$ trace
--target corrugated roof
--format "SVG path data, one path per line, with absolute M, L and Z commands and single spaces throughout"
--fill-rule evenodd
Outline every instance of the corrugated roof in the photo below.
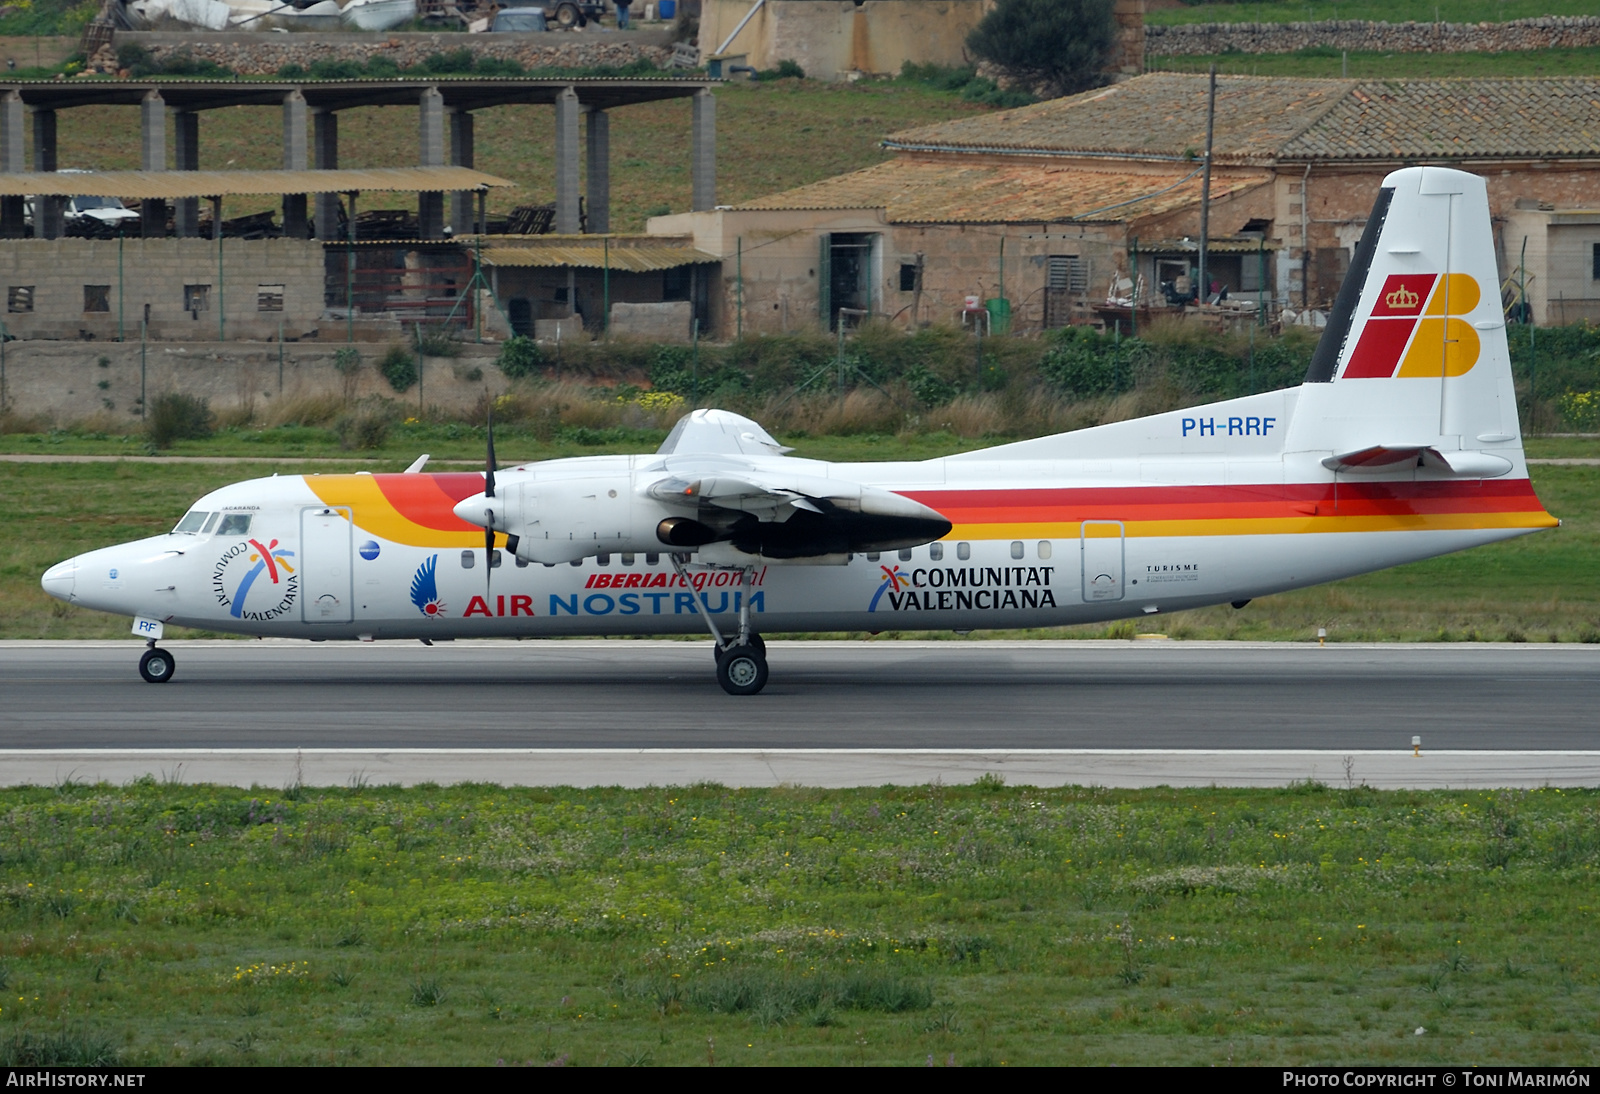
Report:
M 652 272 L 696 264 L 721 262 L 717 256 L 686 246 L 611 246 L 608 252 L 602 241 L 597 240 L 592 243 L 565 243 L 560 245 L 494 246 L 483 248 L 482 257 L 483 264 L 501 267 L 569 267 L 601 269 L 606 267 L 619 272 Z
M 1094 153 L 1143 158 L 1178 158 L 1204 151 L 1207 108 L 1206 76 L 1157 72 L 1105 88 L 1013 110 L 958 119 L 893 134 L 884 142 L 887 147 L 906 150 L 1028 152 L 1047 154 Z M 1333 107 L 1357 82 L 1345 80 L 1219 76 L 1213 154 L 1221 161 L 1249 162 L 1267 159 Z
M 1209 239 L 1207 250 L 1211 253 L 1230 254 L 1253 254 L 1261 251 L 1274 252 L 1281 249 L 1281 244 L 1262 239 L 1241 237 L 1213 237 Z M 1152 254 L 1161 252 L 1176 253 L 1198 253 L 1200 241 L 1190 238 L 1182 239 L 1152 240 L 1140 241 L 1139 251 Z
M 107 195 L 136 200 L 167 200 L 221 196 L 338 193 L 357 191 L 399 191 L 440 192 L 514 186 L 510 181 L 465 167 L 436 166 L 337 170 L 37 172 L 0 173 L 0 195 Z
M 889 223 L 1051 223 L 1068 221 L 1117 222 L 1171 211 L 1200 201 L 1202 181 L 1198 168 L 1180 167 L 1154 172 L 1100 171 L 1030 162 L 1013 166 L 948 164 L 904 158 L 735 206 L 741 210 L 883 209 Z M 1270 180 L 1268 174 L 1213 175 L 1213 198 L 1249 190 Z
M 1219 76 L 1214 146 L 1218 163 L 1264 164 L 1277 160 L 1380 160 L 1581 157 L 1600 155 L 1600 76 L 1368 80 Z M 1111 158 L 1180 159 L 1204 150 L 1208 77 L 1202 74 L 1156 73 L 1090 92 L 999 113 L 969 117 L 896 133 L 883 142 L 887 148 L 908 151 L 1097 156 Z
M 1286 159 L 1534 158 L 1600 155 L 1600 76 L 1581 77 L 1362 81 L 1303 133 L 1283 144 L 1279 154 Z

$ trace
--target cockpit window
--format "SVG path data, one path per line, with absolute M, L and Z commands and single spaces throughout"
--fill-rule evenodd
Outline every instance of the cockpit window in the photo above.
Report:
M 179 522 L 172 531 L 182 533 L 198 533 L 211 514 L 203 511 L 189 511 Z
M 216 530 L 216 534 L 220 536 L 239 536 L 248 535 L 252 518 L 250 514 L 231 513 L 224 514 Z
M 216 520 L 221 514 L 215 513 L 209 516 L 204 526 L 201 530 L 201 534 L 206 534 L 211 532 Z

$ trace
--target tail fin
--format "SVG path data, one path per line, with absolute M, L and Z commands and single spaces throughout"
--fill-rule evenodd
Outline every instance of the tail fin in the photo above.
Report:
M 1395 453 L 1430 451 L 1458 474 L 1483 473 L 1490 467 L 1521 465 L 1521 446 L 1485 181 L 1476 175 L 1445 168 L 1406 168 L 1387 175 L 1307 375 L 1289 444 L 1290 450 L 1329 449 L 1353 458 L 1377 450 Z M 1385 462 L 1381 453 L 1345 466 Z

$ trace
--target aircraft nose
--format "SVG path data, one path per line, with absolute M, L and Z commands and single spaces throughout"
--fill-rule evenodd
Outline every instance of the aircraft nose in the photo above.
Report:
M 41 585 L 45 592 L 54 597 L 69 602 L 74 599 L 78 562 L 77 557 L 54 565 L 45 572 L 41 579 Z

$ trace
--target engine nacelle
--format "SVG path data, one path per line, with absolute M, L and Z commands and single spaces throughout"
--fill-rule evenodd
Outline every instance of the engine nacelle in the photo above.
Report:
M 608 475 L 502 482 L 495 499 L 479 494 L 456 505 L 455 511 L 463 520 L 507 534 L 509 547 L 517 557 L 530 562 L 557 564 L 605 553 L 659 551 L 663 545 L 656 537 L 656 527 L 671 513 L 659 503 L 635 493 L 629 474 Z

